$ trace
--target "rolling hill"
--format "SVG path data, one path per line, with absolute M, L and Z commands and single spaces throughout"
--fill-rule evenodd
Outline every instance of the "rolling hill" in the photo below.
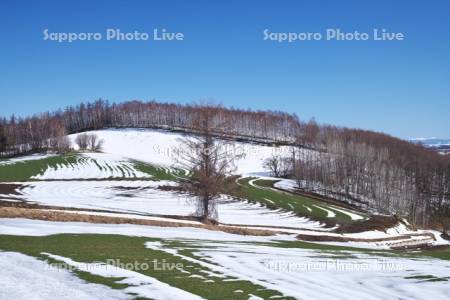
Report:
M 4 267 L 0 279 L 8 281 L 18 277 L 17 290 L 5 290 L 0 293 L 32 294 L 26 283 L 29 273 L 45 264 L 51 266 L 38 275 L 54 295 L 63 296 L 60 289 L 67 291 L 78 290 L 81 298 L 94 294 L 105 298 L 198 299 L 291 299 L 332 297 L 345 300 L 350 296 L 378 299 L 388 294 L 392 297 L 403 298 L 421 295 L 423 289 L 432 290 L 434 299 L 448 298 L 448 251 L 439 252 L 427 251 L 428 247 L 450 244 L 437 231 L 416 229 L 403 220 L 374 214 L 355 206 L 297 193 L 294 182 L 281 178 L 271 177 L 263 162 L 274 153 L 289 153 L 290 147 L 240 141 L 232 142 L 232 151 L 242 151 L 246 155 L 236 162 L 236 171 L 217 202 L 217 224 L 205 225 L 195 217 L 195 197 L 179 189 L 181 181 L 190 175 L 177 162 L 176 153 L 185 134 L 160 130 L 131 128 L 89 131 L 104 141 L 102 152 L 75 151 L 65 154 L 50 153 L 0 160 L 0 261 Z M 406 248 L 423 249 L 414 253 L 398 250 Z M 73 145 L 78 133 L 68 136 Z M 315 150 L 304 149 L 308 155 L 316 155 Z M 48 293 L 35 286 L 36 293 Z M 124 267 L 124 263 L 134 264 L 129 268 Z

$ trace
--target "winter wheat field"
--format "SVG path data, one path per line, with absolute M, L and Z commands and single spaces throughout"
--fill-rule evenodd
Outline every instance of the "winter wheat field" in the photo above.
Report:
M 177 152 L 183 134 L 159 130 L 141 129 L 106 129 L 92 132 L 105 141 L 102 152 L 75 152 L 63 155 L 54 154 L 34 155 L 0 161 L 0 267 L 0 299 L 293 299 L 450 299 L 450 250 L 438 231 L 413 229 L 406 221 L 400 219 L 384 228 L 364 227 L 374 215 L 362 209 L 297 193 L 295 181 L 271 177 L 262 162 L 274 153 L 289 153 L 290 148 L 239 142 L 234 142 L 231 148 L 244 154 L 237 162 L 230 188 L 217 201 L 217 224 L 207 226 L 194 217 L 196 199 L 179 189 L 179 182 L 190 174 L 177 163 Z M 72 144 L 77 135 L 71 135 Z

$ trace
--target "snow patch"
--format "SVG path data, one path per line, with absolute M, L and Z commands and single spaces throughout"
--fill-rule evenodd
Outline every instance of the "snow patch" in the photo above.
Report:
M 32 177 L 34 179 L 46 180 L 50 179 L 54 180 L 67 179 L 94 179 L 117 178 L 147 178 L 152 177 L 148 174 L 140 171 L 135 168 L 134 164 L 123 158 L 116 155 L 97 153 L 87 153 L 75 158 L 77 159 L 76 163 L 72 164 L 59 164 L 56 166 L 49 166 L 43 174 Z
M 0 252 L 0 263 L 1 267 L 0 278 L 0 299 L 87 299 L 131 299 L 131 296 L 119 290 L 113 289 L 103 285 L 90 283 L 83 281 L 67 270 L 51 268 L 47 263 L 30 256 L 14 252 Z
M 203 299 L 203 298 L 180 289 L 173 287 L 154 278 L 137 272 L 120 268 L 102 263 L 80 263 L 68 258 L 47 253 L 41 253 L 53 259 L 61 261 L 82 271 L 85 272 L 104 277 L 126 278 L 117 282 L 125 284 L 132 285 L 124 289 L 125 292 L 130 293 L 134 293 L 142 297 L 145 297 L 157 300 L 166 300 L 179 299 L 194 300 Z

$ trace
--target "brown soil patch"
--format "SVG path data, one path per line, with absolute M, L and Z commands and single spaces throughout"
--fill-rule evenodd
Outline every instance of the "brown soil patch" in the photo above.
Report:
M 443 239 L 450 241 L 450 235 L 446 232 L 445 232 L 440 235 Z
M 125 224 L 146 225 L 164 227 L 192 227 L 225 232 L 233 234 L 261 236 L 271 236 L 277 233 L 271 231 L 254 229 L 242 228 L 231 226 L 219 226 L 211 224 L 189 224 L 177 222 L 169 222 L 153 220 L 147 220 L 127 218 L 103 216 L 99 216 L 53 211 L 48 211 L 40 209 L 36 209 L 13 207 L 0 207 L 0 218 L 23 218 L 49 221 L 68 222 L 84 222 L 100 224 Z
M 82 208 L 78 208 L 59 206 L 51 206 L 28 202 L 22 201 L 23 202 L 18 202 L 4 201 L 0 200 L 0 208 L 3 207 L 25 208 L 34 209 L 60 210 L 71 211 L 82 211 L 93 212 L 108 213 L 112 213 L 121 214 L 127 212 L 120 212 L 108 210 L 94 209 Z M 153 217 L 157 217 L 168 218 L 179 220 L 200 221 L 200 218 L 193 216 L 166 215 L 150 214 L 136 214 L 140 215 Z M 133 214 L 135 212 L 128 212 Z
M 6 195 L 10 194 L 15 195 L 19 195 L 19 193 L 15 190 L 18 188 L 23 185 L 17 184 L 0 184 L 0 194 L 4 194 Z
M 157 189 L 164 191 L 168 191 L 181 193 L 185 193 L 186 191 L 186 190 L 179 186 L 174 186 L 164 185 L 162 186 L 158 186 Z
M 335 232 L 340 233 L 356 233 L 376 230 L 385 232 L 388 229 L 393 227 L 399 223 L 400 219 L 394 216 L 372 215 L 369 219 L 360 221 L 347 223 L 343 224 L 338 228 L 337 228 Z
M 317 235 L 297 235 L 297 238 L 301 240 L 308 241 L 331 242 L 347 242 L 351 241 L 356 242 L 378 242 L 393 241 L 407 239 L 417 236 L 427 236 L 435 240 L 434 235 L 430 233 L 426 233 L 422 234 L 414 234 L 402 235 L 393 237 L 379 238 L 368 239 L 360 238 L 355 238 L 340 236 Z

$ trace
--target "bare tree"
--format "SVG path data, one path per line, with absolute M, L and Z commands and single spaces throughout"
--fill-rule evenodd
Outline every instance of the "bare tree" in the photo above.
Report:
M 82 133 L 84 134 L 80 134 L 75 138 L 75 142 L 78 146 L 80 150 L 86 150 L 88 149 L 92 151 L 101 151 L 103 146 L 104 141 L 97 136 L 96 134 L 92 134 Z
M 60 153 L 66 153 L 72 150 L 70 138 L 69 140 L 68 136 L 59 136 L 57 140 L 57 151 Z
M 304 132 L 303 141 L 305 146 L 309 147 L 313 147 L 316 142 L 317 137 L 319 132 L 319 127 L 314 118 L 313 118 L 309 120 L 309 121 L 304 127 Z
M 196 206 L 196 213 L 205 223 L 218 218 L 217 201 L 225 183 L 226 178 L 235 169 L 234 164 L 235 159 L 239 158 L 243 154 L 238 154 L 225 147 L 230 144 L 219 138 L 224 131 L 226 124 L 221 123 L 217 110 L 217 106 L 208 105 L 201 107 L 198 111 L 195 126 L 196 134 L 183 139 L 179 159 L 179 163 L 191 173 L 191 177 L 182 183 L 183 188 L 196 197 L 197 201 Z
M 96 134 L 89 134 L 88 137 L 87 141 L 88 145 L 88 148 L 93 151 L 101 151 L 103 146 L 104 141 L 101 138 L 100 140 Z
M 2 154 L 6 148 L 7 143 L 6 136 L 4 132 L 4 129 L 2 124 L 0 122 L 0 156 L 1 158 Z
M 86 150 L 88 146 L 89 136 L 88 134 L 84 133 L 83 134 L 79 134 L 75 139 L 75 143 L 76 143 L 80 150 Z
M 289 157 L 283 157 L 280 155 L 273 154 L 273 155 L 265 160 L 263 166 L 267 169 L 269 169 L 274 177 L 285 177 L 289 176 L 292 172 L 293 167 L 292 162 L 293 164 L 293 159 Z

